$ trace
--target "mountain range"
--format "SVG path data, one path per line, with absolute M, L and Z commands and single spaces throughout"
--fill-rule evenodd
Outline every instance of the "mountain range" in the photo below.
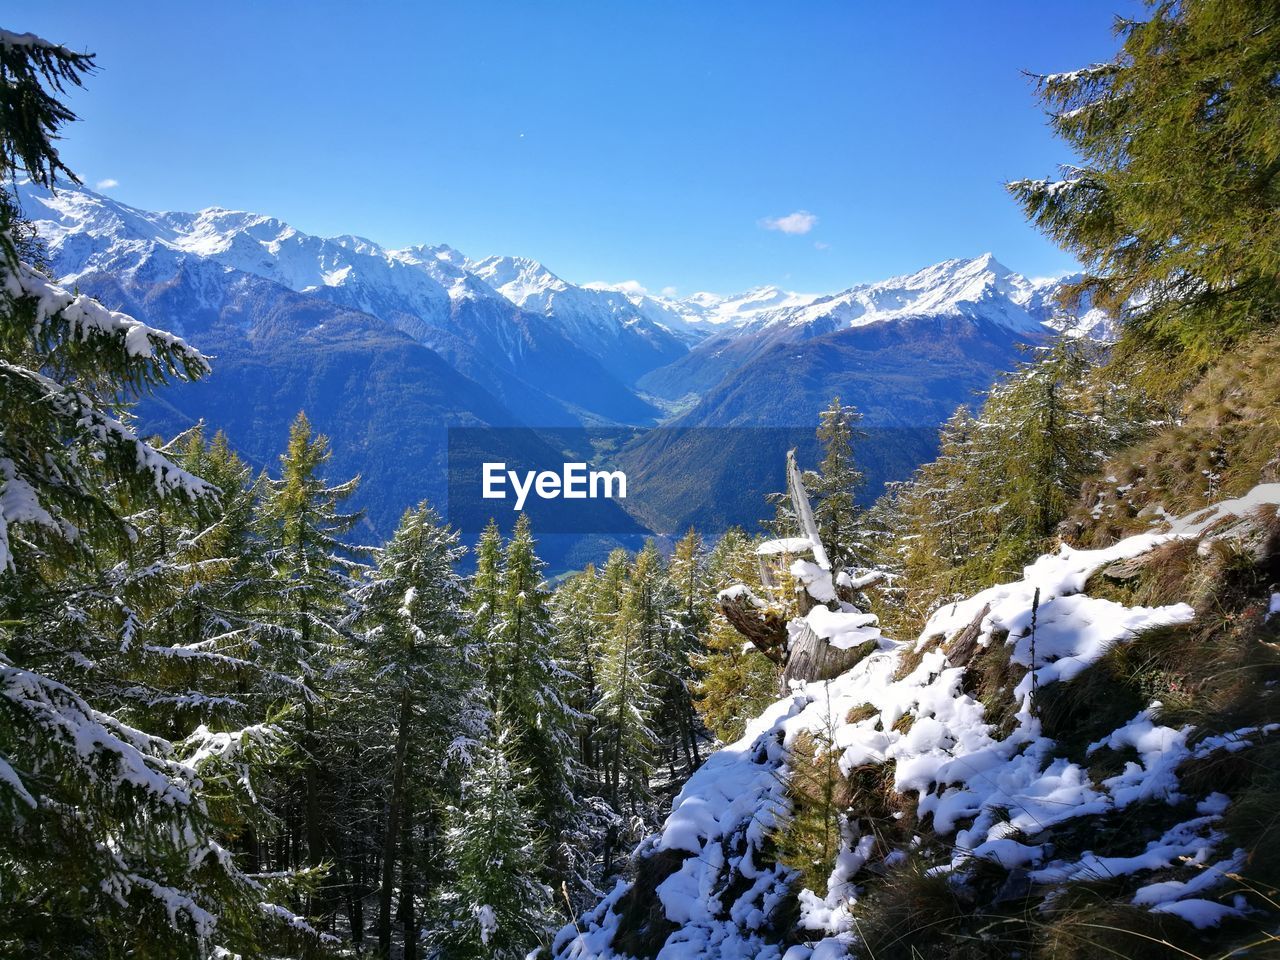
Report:
M 820 296 L 763 287 L 732 296 L 655 297 L 628 287 L 569 283 L 535 260 L 507 255 L 472 259 L 445 244 L 391 249 L 357 236 L 310 236 L 273 217 L 213 207 L 196 213 L 145 212 L 78 185 L 52 192 L 19 183 L 19 202 L 47 246 L 50 267 L 62 281 L 138 318 L 181 334 L 215 358 L 215 374 L 204 382 L 174 387 L 139 407 L 146 427 L 171 433 L 201 419 L 224 430 L 251 462 L 272 466 L 293 415 L 302 407 L 333 443 L 335 476 L 360 472 L 371 534 L 385 535 L 404 507 L 425 497 L 442 503 L 446 494 L 446 431 L 451 427 L 607 427 L 736 428 L 694 456 L 653 432 L 640 434 L 616 459 L 668 489 L 644 524 L 661 534 L 726 513 L 713 502 L 728 480 L 753 474 L 746 462 L 758 457 L 749 427 L 812 427 L 833 393 L 858 406 L 872 435 L 864 452 L 873 492 L 883 480 L 901 478 L 931 453 L 937 425 L 1019 359 L 1021 345 L 1040 343 L 1058 332 L 1105 337 L 1109 321 L 1096 309 L 1068 314 L 1055 305 L 1061 279 L 1028 280 L 987 255 L 938 263 L 915 273 Z M 782 472 L 774 462 L 760 476 Z M 742 503 L 759 502 L 753 489 Z

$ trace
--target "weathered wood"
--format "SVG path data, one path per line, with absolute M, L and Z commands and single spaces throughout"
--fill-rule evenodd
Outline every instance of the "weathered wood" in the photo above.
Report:
M 1150 562 L 1150 554 L 1143 554 L 1138 556 L 1116 561 L 1110 564 L 1101 571 L 1104 577 L 1114 580 L 1122 581 L 1136 578 Z
M 747 639 L 762 653 L 775 663 L 782 664 L 786 658 L 787 622 L 780 614 L 771 609 L 760 609 L 749 594 L 721 595 L 720 602 L 721 612 L 738 633 Z
M 849 649 L 836 648 L 813 632 L 806 621 L 798 619 L 793 621 L 791 644 L 785 667 L 780 680 L 780 694 L 788 694 L 792 681 L 807 682 L 831 679 L 846 671 L 869 653 L 869 648 L 875 646 L 874 640 Z
M 946 651 L 948 660 L 951 665 L 957 667 L 966 666 L 976 651 L 978 639 L 981 633 L 981 625 L 990 612 L 991 607 L 988 602 L 971 622 L 954 637 Z

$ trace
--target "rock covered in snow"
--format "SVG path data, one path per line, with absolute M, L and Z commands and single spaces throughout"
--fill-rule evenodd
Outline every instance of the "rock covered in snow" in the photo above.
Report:
M 785 824 L 790 802 L 786 786 L 796 738 L 828 731 L 843 773 L 869 767 L 890 770 L 892 786 L 917 819 L 930 818 L 935 835 L 950 843 L 950 853 L 932 868 L 943 875 L 985 859 L 1049 891 L 1065 883 L 1106 877 L 1158 875 L 1133 893 L 1133 905 L 1182 918 L 1197 928 L 1214 926 L 1244 909 L 1209 898 L 1238 866 L 1243 851 L 1228 849 L 1218 825 L 1230 802 L 1224 794 L 1189 795 L 1176 773 L 1182 762 L 1234 749 L 1280 732 L 1279 723 L 1194 740 L 1192 727 L 1163 726 L 1156 702 L 1087 748 L 1087 757 L 1106 747 L 1128 758 L 1116 774 L 1099 780 L 1044 734 L 1032 692 L 1075 678 L 1109 650 L 1151 627 L 1189 622 L 1196 612 L 1186 603 L 1134 608 L 1084 592 L 1092 573 L 1120 560 L 1139 557 L 1172 540 L 1207 541 L 1247 531 L 1259 506 L 1280 503 L 1280 484 L 1270 484 L 1167 524 L 1162 532 L 1138 535 L 1101 550 L 1061 548 L 1026 567 L 1022 578 L 938 610 L 916 642 L 888 641 L 865 616 L 817 607 L 797 627 L 845 642 L 875 638 L 876 648 L 838 678 L 799 686 L 750 724 L 743 738 L 712 756 L 686 783 L 661 831 L 642 842 L 635 855 L 641 860 L 674 853 L 671 870 L 654 889 L 673 931 L 653 947 L 659 960 L 842 957 L 857 949 L 858 871 L 884 869 L 908 855 L 903 847 L 887 849 L 873 830 L 861 830 L 855 809 L 824 896 L 795 888 L 796 876 L 771 856 L 771 836 Z M 1058 855 L 1053 845 L 1036 839 L 1057 825 L 1080 824 L 1139 803 L 1194 806 L 1194 816 L 1178 821 L 1133 856 Z M 994 725 L 985 705 L 964 687 L 965 666 L 951 661 L 947 646 L 961 637 L 982 649 L 1001 643 L 1023 677 L 1013 691 L 1016 712 L 1006 728 Z M 623 881 L 594 911 L 559 933 L 552 953 L 558 958 L 612 958 L 633 886 Z M 804 943 L 793 945 L 780 908 L 791 897 L 798 897 Z

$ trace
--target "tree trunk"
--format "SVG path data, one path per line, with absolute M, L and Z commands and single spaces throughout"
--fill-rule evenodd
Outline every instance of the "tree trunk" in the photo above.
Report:
M 415 898 L 416 875 L 414 865 L 412 804 L 406 797 L 402 841 L 403 859 L 400 912 L 404 930 L 403 960 L 418 960 L 418 922 L 416 913 Z
M 392 900 L 397 847 L 400 839 L 402 810 L 404 805 L 405 775 L 408 735 L 411 721 L 411 700 L 407 688 L 402 694 L 395 752 L 391 792 L 384 831 L 379 899 L 378 933 L 379 955 L 389 959 L 391 950 Z

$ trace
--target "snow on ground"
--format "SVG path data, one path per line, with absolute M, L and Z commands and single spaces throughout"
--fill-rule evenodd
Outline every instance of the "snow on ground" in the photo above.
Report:
M 836 679 L 799 686 L 750 724 L 743 738 L 712 756 L 686 783 L 661 831 L 641 842 L 638 858 L 665 852 L 686 857 L 656 889 L 667 918 L 679 926 L 658 953 L 659 960 L 690 960 L 694 958 L 812 960 L 840 957 L 857 944 L 853 924 L 859 891 L 851 880 L 874 854 L 874 838 L 851 829 L 828 884 L 828 897 L 801 891 L 801 912 L 813 942 L 782 951 L 765 932 L 770 910 L 789 894 L 792 873 L 761 855 L 767 838 L 787 817 L 788 748 L 802 732 L 832 736 L 842 771 L 892 761 L 895 790 L 914 791 L 918 816 L 932 815 L 935 833 L 954 839 L 950 861 L 936 866 L 949 871 L 976 857 L 1027 870 L 1032 881 L 1045 884 L 1162 870 L 1161 879 L 1139 888 L 1132 902 L 1207 928 L 1240 911 L 1209 898 L 1236 864 L 1241 852 L 1222 849 L 1217 823 L 1229 804 L 1224 794 L 1186 797 L 1174 771 L 1184 759 L 1239 748 L 1278 729 L 1249 728 L 1188 745 L 1193 729 L 1160 725 L 1156 702 L 1088 750 L 1133 748 L 1123 770 L 1097 784 L 1085 767 L 1057 755 L 1032 709 L 1032 669 L 1038 688 L 1073 678 L 1117 644 L 1152 626 L 1186 622 L 1195 615 L 1190 606 L 1130 607 L 1082 593 L 1091 574 L 1112 562 L 1138 556 L 1169 540 L 1222 537 L 1261 505 L 1280 503 L 1280 484 L 1271 484 L 1168 523 L 1168 530 L 1134 536 L 1099 551 L 1062 547 L 1025 568 L 1023 577 L 939 610 L 913 645 L 882 639 L 872 620 L 820 607 L 807 616 L 808 627 L 833 640 L 856 630 L 880 640 L 879 647 Z M 1050 826 L 1152 800 L 1173 803 L 1196 801 L 1196 816 L 1172 827 L 1137 856 L 1056 859 L 1046 846 L 1027 841 Z M 977 621 L 979 646 L 1003 642 L 1028 673 L 1014 693 L 1020 704 L 1013 730 L 1004 737 L 988 722 L 983 705 L 962 689 L 963 672 L 931 640 L 952 638 Z M 559 958 L 609 958 L 628 884 L 622 881 L 594 911 L 559 933 L 553 952 Z M 895 681 L 903 656 L 913 650 L 920 662 L 909 674 Z M 727 889 L 746 890 L 729 904 L 719 900 Z M 1186 877 L 1168 880 L 1169 868 L 1180 869 Z M 906 715 L 913 720 L 904 733 L 897 722 Z M 1030 627 L 1035 616 L 1034 660 Z

